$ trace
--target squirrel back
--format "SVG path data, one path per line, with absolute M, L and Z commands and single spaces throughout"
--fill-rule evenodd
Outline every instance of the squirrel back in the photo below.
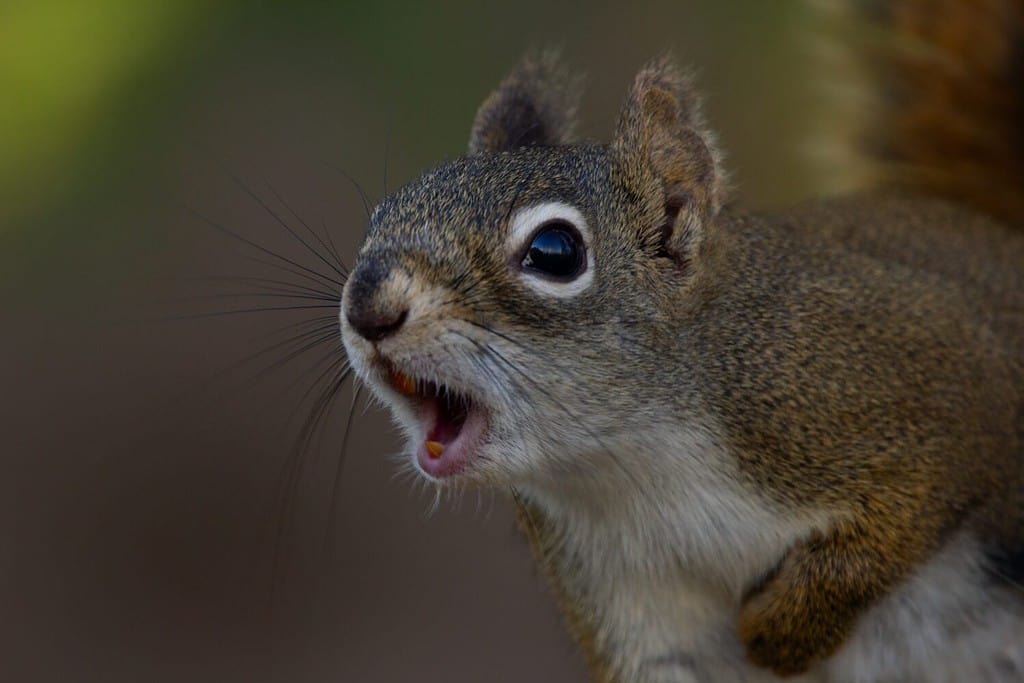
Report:
M 842 2 L 869 30 L 870 38 L 859 43 L 854 59 L 862 63 L 868 98 L 851 154 L 868 158 L 869 187 L 941 197 L 993 217 L 1011 230 L 1024 231 L 1024 0 L 898 0 L 891 2 Z M 988 292 L 996 292 L 998 313 L 983 320 L 1004 340 L 1024 340 L 1024 247 L 1022 243 L 999 233 L 977 229 L 977 222 L 967 217 L 947 219 L 919 210 L 897 221 L 903 234 L 885 236 L 904 243 L 886 246 L 908 259 L 931 257 L 928 266 L 940 276 L 966 280 Z M 993 572 L 1008 581 L 1024 585 L 1024 495 L 1019 478 L 1007 472 L 1009 483 L 1001 518 L 991 520 L 992 528 L 1003 527 L 989 551 Z M 876 200 L 854 201 L 837 217 L 816 223 L 847 234 L 851 222 L 859 223 L 853 238 L 862 243 L 885 244 L 880 235 L 891 228 L 853 217 Z M 940 236 L 948 258 L 935 260 L 931 251 L 913 243 L 918 232 Z M 1024 393 L 1024 359 L 1009 351 L 1010 381 Z M 1024 460 L 1024 418 L 1018 418 L 1018 459 Z

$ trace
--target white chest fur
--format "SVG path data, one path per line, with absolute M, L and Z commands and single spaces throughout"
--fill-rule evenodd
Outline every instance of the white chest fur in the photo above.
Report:
M 735 631 L 736 615 L 745 587 L 776 565 L 791 544 L 825 523 L 824 518 L 800 517 L 773 508 L 754 493 L 742 488 L 717 440 L 704 430 L 681 430 L 675 435 L 662 435 L 663 443 L 646 443 L 643 452 L 657 464 L 624 468 L 637 473 L 601 492 L 564 486 L 526 488 L 525 495 L 540 507 L 563 540 L 559 555 L 567 564 L 565 588 L 595 616 L 596 645 L 624 681 L 748 681 L 773 680 L 768 674 L 748 666 Z M 636 447 L 623 447 L 622 453 L 637 453 Z
M 793 542 L 827 523 L 824 517 L 786 515 L 735 484 L 739 480 L 724 469 L 713 438 L 691 431 L 675 443 L 691 443 L 695 450 L 667 449 L 656 477 L 623 483 L 617 494 L 594 499 L 586 491 L 538 487 L 524 491 L 560 533 L 566 591 L 580 601 L 595 620 L 596 646 L 623 681 L 660 683 L 697 681 L 717 683 L 775 681 L 780 679 L 747 663 L 736 633 L 736 618 L 744 588 L 775 565 Z M 895 592 L 865 614 L 851 638 L 839 653 L 795 681 L 802 683 L 861 683 L 894 681 L 1007 683 L 1024 680 L 1024 602 L 1019 595 L 998 604 L 980 566 L 978 547 L 965 534 L 952 541 Z M 628 486 L 645 488 L 642 495 L 629 495 Z

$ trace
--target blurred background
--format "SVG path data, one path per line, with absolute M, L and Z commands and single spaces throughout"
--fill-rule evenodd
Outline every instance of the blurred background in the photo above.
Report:
M 329 339 L 315 345 L 317 317 L 335 315 L 332 302 L 253 295 L 282 287 L 271 280 L 314 287 L 301 268 L 335 275 L 278 222 L 279 217 L 320 250 L 299 219 L 320 232 L 349 264 L 367 223 L 356 181 L 372 202 L 437 161 L 462 153 L 475 107 L 527 48 L 554 45 L 589 75 L 582 132 L 606 140 L 630 77 L 644 61 L 669 49 L 698 68 L 710 115 L 729 156 L 740 202 L 756 209 L 783 205 L 828 189 L 819 161 L 804 153 L 809 129 L 841 119 L 822 93 L 818 20 L 799 2 L 684 0 L 610 4 L 533 1 L 494 3 L 477 0 L 284 3 L 190 0 L 8 0 L 0 4 L 0 544 L 0 681 L 583 681 L 583 668 L 501 497 L 483 493 L 437 506 L 407 481 L 393 479 L 396 437 L 379 409 L 357 404 L 347 445 L 342 444 L 353 394 L 346 384 L 311 438 L 303 423 L 315 410 L 341 346 Z M 268 251 L 295 262 L 285 273 Z M 322 279 L 316 289 L 338 290 Z

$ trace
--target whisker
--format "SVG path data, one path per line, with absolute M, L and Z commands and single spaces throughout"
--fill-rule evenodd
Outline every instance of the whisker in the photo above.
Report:
M 290 358 L 276 360 L 239 383 L 238 391 L 246 391 L 256 386 L 271 374 L 296 361 L 301 356 L 305 356 L 318 349 L 322 349 L 326 343 L 329 347 L 296 372 L 292 373 L 283 387 L 253 409 L 252 414 L 254 420 L 261 421 L 273 411 L 277 415 L 283 400 L 291 395 L 296 388 L 307 383 L 306 391 L 281 423 L 280 432 L 287 432 L 306 397 L 318 383 L 322 376 L 334 369 L 340 371 L 345 369 L 344 358 L 328 343 L 332 340 L 322 338 L 306 344 L 301 349 L 293 349 L 289 354 Z M 310 384 L 310 376 L 321 375 Z M 291 342 L 293 347 L 302 342 Z
M 550 401 L 552 406 L 564 413 L 577 426 L 583 428 L 623 474 L 643 492 L 643 485 L 625 465 L 615 452 L 606 445 L 603 440 L 586 425 L 585 421 L 582 420 L 569 409 L 563 401 L 555 401 L 549 392 L 527 373 L 490 345 L 487 345 L 487 349 L 498 361 L 503 363 L 529 383 Z M 510 337 L 498 332 L 483 324 L 464 319 L 468 323 L 531 352 L 536 353 Z M 557 366 L 553 366 L 558 371 Z
M 270 183 L 269 180 L 264 179 L 265 183 L 277 200 L 306 230 L 326 252 L 336 256 L 329 248 L 323 240 L 289 204 L 284 199 Z M 312 250 L 318 257 L 323 262 L 335 271 L 343 281 L 348 277 L 348 270 L 344 265 L 339 258 L 337 264 L 333 264 L 326 259 L 316 250 Z
M 324 235 L 327 240 L 329 249 L 338 263 L 345 269 L 348 274 L 352 270 L 346 266 L 344 261 L 331 236 L 331 233 L 327 225 L 326 219 L 321 218 L 321 225 L 323 229 Z
M 260 380 L 267 375 L 279 369 L 293 360 L 309 351 L 322 345 L 338 339 L 337 335 L 329 331 L 324 331 L 314 338 L 287 354 L 259 372 L 253 379 L 256 381 Z M 332 351 L 331 353 L 339 357 L 340 359 L 345 360 L 344 352 Z M 316 334 L 315 330 L 312 334 Z
M 429 506 L 425 516 L 429 519 L 431 517 L 436 513 L 440 506 L 443 493 L 443 489 L 441 486 L 434 484 L 434 495 L 432 503 Z
M 318 377 L 307 386 L 306 390 L 289 413 L 282 427 L 282 431 L 287 431 L 301 407 L 302 403 L 317 385 L 321 378 L 334 369 L 341 371 L 348 369 L 344 363 L 344 357 L 339 355 L 336 349 L 330 348 L 294 375 L 288 383 L 268 401 L 263 403 L 254 413 L 257 417 L 266 414 L 273 406 L 280 406 L 283 397 L 289 396 L 296 387 L 306 382 L 309 377 L 320 373 Z M 260 373 L 267 374 L 283 366 L 287 362 L 276 361 L 273 367 L 265 367 Z M 313 345 L 295 356 L 307 354 L 323 345 L 322 343 Z M 246 386 L 254 385 L 261 378 L 250 378 Z
M 191 207 L 185 207 L 192 215 L 216 230 L 259 251 L 294 267 L 318 280 L 321 284 L 328 283 L 335 285 L 340 290 L 344 283 L 326 275 L 301 264 L 289 258 L 275 252 L 258 243 L 235 232 L 221 224 L 205 216 Z
M 487 375 L 496 386 L 502 386 L 507 382 L 511 384 L 515 394 L 523 395 L 527 394 L 521 382 L 517 380 L 516 376 L 503 373 L 498 377 L 498 368 L 486 363 L 474 362 L 475 367 Z M 532 431 L 529 426 L 532 422 L 527 415 L 513 404 L 507 404 L 504 409 L 512 412 L 514 416 L 519 415 L 518 420 L 522 425 L 519 441 L 524 452 L 532 452 L 529 442 L 525 439 L 525 432 Z M 490 345 L 484 344 L 468 336 L 456 331 L 454 333 L 473 344 L 485 357 L 493 359 L 504 365 L 498 357 L 497 352 Z M 555 399 L 545 392 L 545 398 L 555 403 Z
M 336 371 L 347 376 L 350 370 L 347 359 L 342 356 L 335 356 L 323 371 L 317 377 L 300 397 L 295 406 L 289 414 L 287 422 L 291 423 L 298 414 L 304 402 L 313 392 L 316 387 L 330 374 Z M 331 358 L 331 354 L 327 354 L 319 363 L 321 365 Z M 315 371 L 314 367 L 311 372 Z
M 353 176 L 341 168 L 325 160 L 321 159 L 321 163 L 345 177 L 352 185 L 358 194 L 362 202 L 368 223 L 372 216 L 372 204 L 363 188 Z
M 275 533 L 273 566 L 271 574 L 272 588 L 275 595 L 281 595 L 286 588 L 283 570 L 285 539 L 288 529 L 291 525 L 294 513 L 294 502 L 302 468 L 303 454 L 307 452 L 313 436 L 345 380 L 349 374 L 349 370 L 339 371 L 343 359 L 338 359 L 327 368 L 311 385 L 300 401 L 300 405 L 313 390 L 320 385 L 330 372 L 335 371 L 335 375 L 320 391 L 313 403 L 309 414 L 300 429 L 294 445 L 287 458 L 283 470 L 280 491 L 278 496 L 280 512 Z
M 349 412 L 345 424 L 341 447 L 331 489 L 330 501 L 323 552 L 326 565 L 330 566 L 333 559 L 334 541 L 336 533 L 338 500 L 348 444 L 349 444 L 356 404 L 360 397 L 362 390 L 362 385 L 357 385 L 354 390 Z
M 337 309 L 337 304 L 309 304 L 311 305 L 277 306 L 259 307 L 239 309 L 234 309 L 194 314 L 185 314 L 165 317 L 148 320 L 145 322 L 164 322 L 200 319 L 227 316 L 270 312 L 279 311 L 291 311 L 317 309 Z
M 303 272 L 275 262 L 269 261 L 235 251 L 238 256 L 252 262 L 267 266 L 302 279 L 304 283 L 295 282 L 295 286 L 300 286 L 315 290 L 325 294 L 331 294 L 337 296 L 340 300 L 340 293 L 342 289 L 342 285 L 324 281 L 323 279 L 317 279 Z
M 241 189 L 260 206 L 283 228 L 307 250 L 323 263 L 336 272 L 341 279 L 333 281 L 339 285 L 345 280 L 345 275 L 332 264 L 318 251 L 307 242 L 265 201 L 240 178 L 229 169 L 223 169 Z
M 270 346 L 245 356 L 218 371 L 205 382 L 206 386 L 263 356 L 277 352 L 282 349 L 311 337 L 326 333 L 336 326 L 336 320 L 332 317 L 297 322 L 279 329 L 266 336 L 271 337 L 297 327 L 312 326 L 311 329 L 294 334 L 283 340 L 276 342 Z M 254 383 L 263 377 L 268 372 L 269 368 L 264 368 L 249 380 Z
M 389 193 L 388 188 L 388 172 L 392 135 L 394 130 L 395 119 L 393 111 L 389 118 L 385 140 L 385 148 L 383 168 L 383 196 L 387 197 Z
M 312 301 L 332 302 L 336 308 L 338 304 L 336 297 L 298 293 L 285 289 L 269 289 L 264 291 L 231 292 L 227 293 L 194 295 L 182 298 L 173 303 L 179 303 L 231 299 L 259 298 L 282 299 L 294 299 Z
M 250 276 L 226 275 L 209 275 L 192 277 L 188 279 L 203 281 L 215 281 L 231 283 L 249 283 L 275 287 L 279 287 L 281 291 L 288 291 L 296 293 L 305 293 L 318 296 L 329 297 L 339 301 L 340 295 L 336 292 L 318 289 L 302 284 L 271 278 Z

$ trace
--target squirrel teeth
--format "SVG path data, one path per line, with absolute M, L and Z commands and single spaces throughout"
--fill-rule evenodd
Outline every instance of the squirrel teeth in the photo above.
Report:
M 417 388 L 416 381 L 411 377 L 397 370 L 391 369 L 389 374 L 392 385 L 402 394 L 408 396 L 415 394 Z
M 432 459 L 439 459 L 445 450 L 444 444 L 431 440 L 427 440 L 425 443 L 426 450 Z

